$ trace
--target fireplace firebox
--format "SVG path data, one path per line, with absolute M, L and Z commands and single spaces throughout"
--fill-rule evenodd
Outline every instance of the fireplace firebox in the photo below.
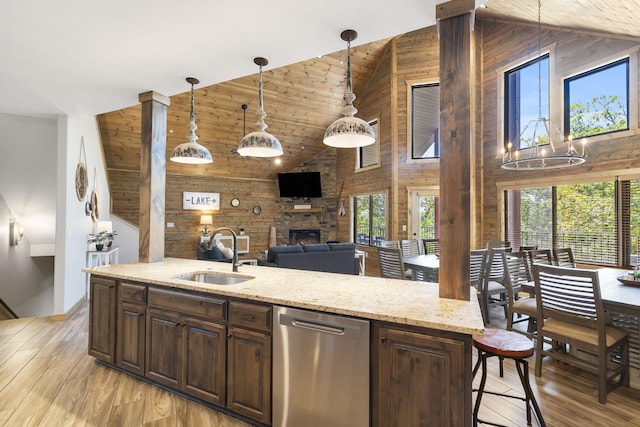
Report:
M 289 229 L 289 245 L 305 244 L 314 243 L 320 243 L 320 229 Z

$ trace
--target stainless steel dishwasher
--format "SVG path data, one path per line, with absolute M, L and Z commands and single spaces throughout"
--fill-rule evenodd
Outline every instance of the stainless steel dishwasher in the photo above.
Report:
M 273 427 L 341 427 L 369 427 L 369 338 L 370 325 L 368 321 L 310 311 L 276 306 L 274 310 L 273 367 Z

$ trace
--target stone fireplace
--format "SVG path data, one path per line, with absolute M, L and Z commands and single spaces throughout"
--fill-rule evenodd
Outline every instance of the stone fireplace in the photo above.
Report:
M 320 229 L 289 229 L 289 245 L 305 244 L 314 243 L 320 243 Z

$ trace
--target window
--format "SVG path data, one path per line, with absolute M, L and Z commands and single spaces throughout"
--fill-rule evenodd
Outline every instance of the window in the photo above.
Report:
M 505 73 L 504 134 L 505 139 L 504 146 L 511 142 L 516 145 L 511 148 L 516 149 L 529 148 L 533 146 L 533 127 L 526 128 L 530 122 L 542 116 L 549 118 L 549 55 L 547 54 L 526 63 Z
M 411 159 L 439 158 L 439 84 L 435 84 L 417 85 L 412 86 L 411 93 L 412 106 L 411 117 L 411 132 L 412 136 L 411 153 Z
M 578 184 L 573 184 L 548 187 L 525 188 L 506 191 L 507 211 L 507 237 L 514 247 L 526 245 L 536 245 L 540 248 L 571 247 L 577 260 L 588 263 L 624 266 L 636 265 L 638 258 L 638 246 L 640 239 L 640 180 L 612 180 Z
M 570 134 L 575 138 L 587 137 L 622 130 L 627 130 L 629 126 L 629 62 L 628 58 L 589 71 L 565 80 L 564 85 L 564 128 L 569 130 Z
M 354 226 L 354 235 L 356 244 L 374 246 L 380 242 L 386 240 L 386 194 L 382 193 L 378 194 L 362 195 L 353 198 Z
M 379 142 L 378 123 L 378 119 L 368 122 L 372 128 L 376 136 L 376 140 L 374 143 L 367 146 L 358 148 L 357 163 L 357 169 L 365 168 L 371 166 L 379 164 Z

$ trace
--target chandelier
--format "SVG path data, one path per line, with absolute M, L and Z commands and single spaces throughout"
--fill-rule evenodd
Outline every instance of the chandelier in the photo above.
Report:
M 530 121 L 524 128 L 514 143 L 508 142 L 503 150 L 501 168 L 509 170 L 533 170 L 562 168 L 580 165 L 586 161 L 585 149 L 586 139 L 582 139 L 580 152 L 576 149 L 572 135 L 566 137 L 552 121 L 542 115 L 542 95 L 541 72 L 541 24 L 541 0 L 538 1 L 538 118 Z M 521 148 L 524 144 L 528 142 L 525 138 L 528 130 L 532 132 L 531 147 Z

